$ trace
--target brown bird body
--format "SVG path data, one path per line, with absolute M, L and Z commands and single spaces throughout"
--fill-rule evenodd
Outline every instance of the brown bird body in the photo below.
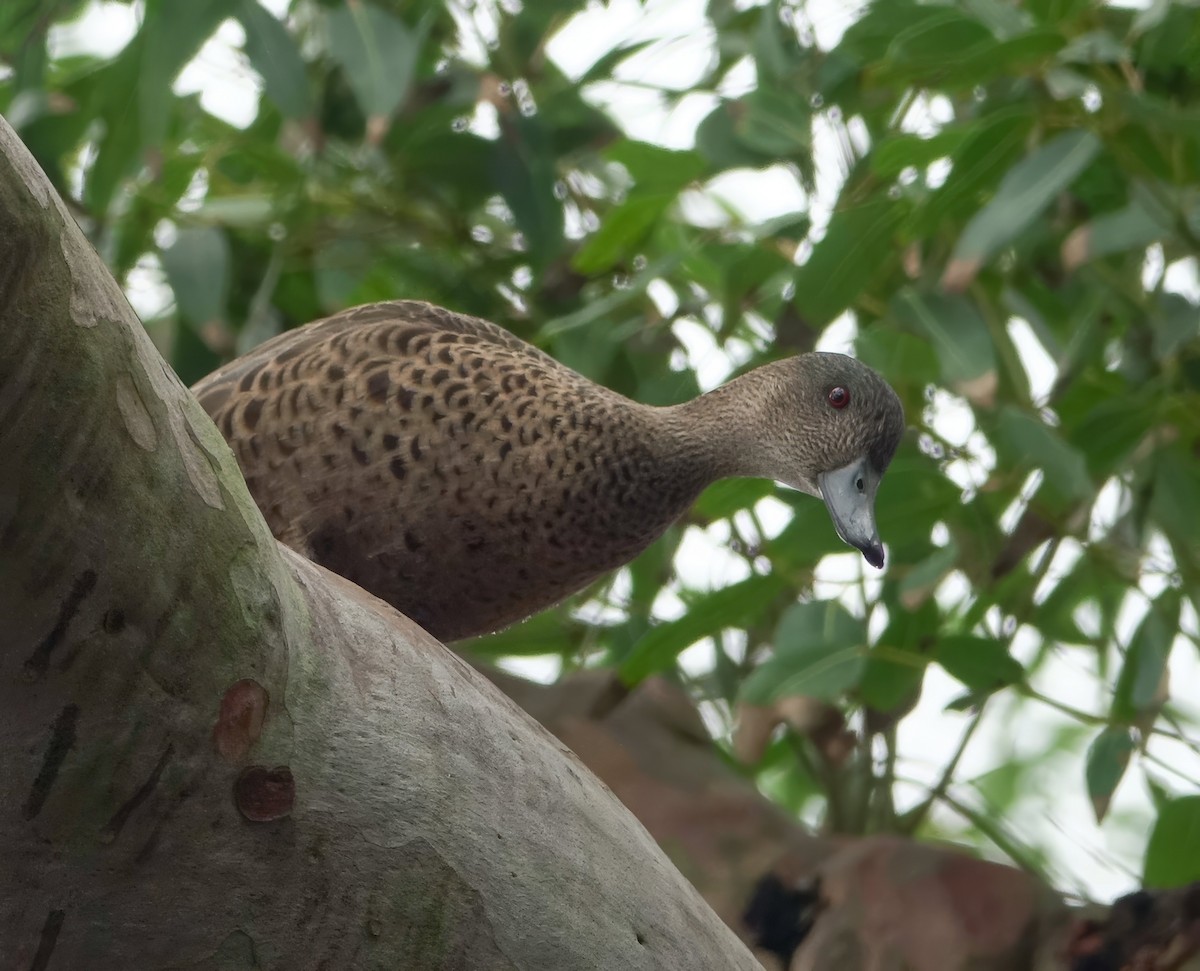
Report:
M 553 604 L 636 555 L 678 518 L 709 483 L 729 475 L 769 476 L 814 494 L 829 493 L 817 477 L 853 465 L 870 524 L 843 522 L 826 494 L 840 532 L 878 566 L 883 558 L 872 516 L 873 493 L 904 429 L 900 402 L 885 382 L 861 363 L 840 355 L 805 355 L 763 366 L 692 402 L 662 409 L 641 405 L 594 383 L 492 323 L 416 302 L 400 301 L 355 308 L 279 336 L 199 382 L 194 391 L 233 448 L 256 502 L 279 540 L 389 602 L 444 641 L 496 630 Z M 849 388 L 849 407 L 828 405 L 831 388 Z

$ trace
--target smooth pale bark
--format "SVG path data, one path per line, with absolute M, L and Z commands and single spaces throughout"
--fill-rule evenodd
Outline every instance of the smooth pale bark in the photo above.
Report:
M 721 917 L 748 941 L 763 942 L 746 920 L 747 911 L 757 912 L 757 926 L 774 928 L 775 946 L 754 952 L 768 971 L 871 971 L 904 967 L 908 971 L 1022 971 L 1059 968 L 1080 917 L 1033 875 L 976 858 L 964 849 L 890 836 L 816 836 L 761 794 L 749 779 L 732 770 L 728 760 L 710 740 L 693 701 L 679 688 L 654 677 L 629 692 L 607 671 L 579 671 L 550 686 L 531 684 L 502 672 L 481 668 L 511 697 L 570 747 L 640 819 Z M 803 938 L 787 963 L 782 958 L 778 931 L 806 923 Z M 774 880 L 783 893 L 752 904 L 763 877 Z
M 0 120 L 0 800 L 0 968 L 89 968 L 708 969 L 754 968 L 755 962 L 632 817 L 577 759 L 477 673 L 384 604 L 274 544 L 220 436 L 152 347 L 119 290 L 13 132 Z

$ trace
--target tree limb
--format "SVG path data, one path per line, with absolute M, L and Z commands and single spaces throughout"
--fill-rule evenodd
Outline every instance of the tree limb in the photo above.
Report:
M 381 602 L 274 544 L 219 434 L 155 351 L 115 284 L 7 123 L 0 120 L 0 493 L 0 950 L 6 967 L 123 968 L 753 968 L 756 964 L 626 810 L 565 748 L 470 668 Z

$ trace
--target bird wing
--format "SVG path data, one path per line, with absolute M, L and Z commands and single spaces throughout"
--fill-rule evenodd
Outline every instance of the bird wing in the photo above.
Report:
M 342 334 L 364 328 L 400 325 L 413 326 L 434 331 L 469 335 L 533 358 L 556 370 L 563 366 L 553 358 L 497 325 L 483 319 L 453 312 L 422 301 L 399 300 L 370 304 L 351 308 L 271 338 L 197 382 L 192 389 L 209 415 L 215 417 L 238 390 L 251 390 L 248 385 L 264 367 L 283 364 L 317 344 L 333 339 Z

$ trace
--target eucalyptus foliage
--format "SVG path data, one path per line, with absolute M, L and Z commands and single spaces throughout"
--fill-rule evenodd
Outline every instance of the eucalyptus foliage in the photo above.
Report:
M 1173 652 L 1194 655 L 1200 570 L 1200 314 L 1193 282 L 1200 229 L 1200 13 L 1192 3 L 1154 2 L 1141 11 L 1079 0 L 887 0 L 865 8 L 830 49 L 817 44 L 812 22 L 828 5 L 710 1 L 703 10 L 707 55 L 698 74 L 675 88 L 627 84 L 674 43 L 631 39 L 585 63 L 565 63 L 551 42 L 579 11 L 607 12 L 582 1 L 431 5 L 423 0 L 155 1 L 100 6 L 104 18 L 133 12 L 131 39 L 113 55 L 62 51 L 74 19 L 94 8 L 77 0 L 9 0 L 0 7 L 0 105 L 130 293 L 166 293 L 145 323 L 185 383 L 274 333 L 359 302 L 418 297 L 498 321 L 598 381 L 647 403 L 672 403 L 700 392 L 695 357 L 682 352 L 680 320 L 700 327 L 744 369 L 850 332 L 855 353 L 884 373 L 903 397 L 912 427 L 878 498 L 888 570 L 841 587 L 819 581 L 842 548 L 819 503 L 763 481 L 724 482 L 703 495 L 694 513 L 612 583 L 469 649 L 489 656 L 557 654 L 565 666 L 609 665 L 632 683 L 656 673 L 682 678 L 716 717 L 799 694 L 833 701 L 862 733 L 857 751 L 837 758 L 799 735 L 777 739 L 755 770 L 773 797 L 845 831 L 953 832 L 1038 867 L 1045 851 L 1004 821 L 1056 746 L 1086 747 L 1085 764 L 1053 785 L 1087 793 L 1101 818 L 1118 784 L 1151 786 L 1163 823 L 1147 842 L 1146 880 L 1173 883 L 1200 878 L 1200 801 L 1154 744 L 1165 735 L 1195 751 L 1195 686 L 1166 679 Z M 951 761 L 897 808 L 899 739 L 926 677 L 936 669 L 961 685 L 955 728 L 967 737 L 998 705 L 1016 733 L 1032 706 L 1063 709 L 1077 732 L 1027 743 L 1005 771 L 971 781 Z M 246 128 L 222 121 L 172 84 L 214 35 L 235 46 L 262 96 Z M 721 177 L 764 171 L 786 176 L 811 203 L 759 222 L 717 199 Z M 665 144 L 633 138 L 606 104 L 622 82 L 666 117 L 703 108 L 694 136 Z M 728 578 L 693 584 L 676 554 L 695 528 L 727 549 Z M 1065 703 L 1038 675 L 1064 656 L 1088 673 L 1091 707 Z M 1052 382 L 1031 390 L 1030 347 L 1048 359 Z M 700 642 L 712 646 L 712 664 L 680 668 L 679 655 Z

